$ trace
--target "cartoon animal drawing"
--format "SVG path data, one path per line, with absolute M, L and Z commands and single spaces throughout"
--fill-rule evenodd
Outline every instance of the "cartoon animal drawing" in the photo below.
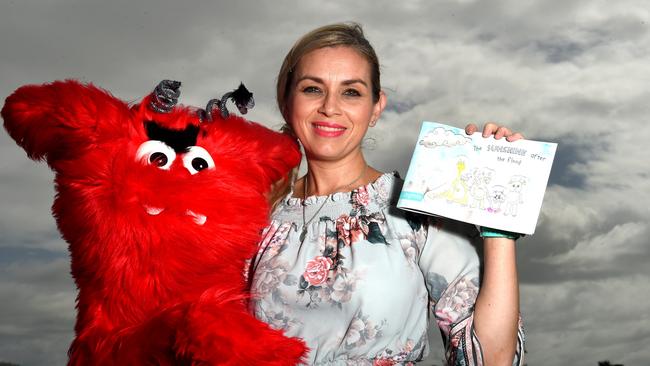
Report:
M 489 203 L 489 191 L 488 184 L 491 182 L 494 175 L 494 170 L 486 167 L 482 167 L 473 169 L 470 178 L 470 207 L 475 208 L 477 207 L 482 210 L 486 208 L 486 203 Z
M 490 205 L 487 210 L 488 211 L 493 213 L 497 213 L 501 211 L 501 207 L 506 200 L 506 196 L 505 187 L 501 185 L 495 185 L 491 187 L 489 199 Z
M 439 194 L 440 197 L 444 197 L 448 201 L 457 203 L 461 205 L 466 206 L 468 201 L 468 196 L 467 175 L 463 173 L 466 168 L 465 160 L 463 158 L 459 158 L 456 165 L 457 171 L 455 178 L 451 181 L 448 189 Z
M 518 212 L 518 207 L 523 201 L 523 187 L 527 184 L 528 178 L 524 176 L 520 175 L 515 175 L 510 178 L 508 185 L 508 190 L 506 194 L 506 203 L 505 207 L 504 214 L 505 215 L 517 216 Z

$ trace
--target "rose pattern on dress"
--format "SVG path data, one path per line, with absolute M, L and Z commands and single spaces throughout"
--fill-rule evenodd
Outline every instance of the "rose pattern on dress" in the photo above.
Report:
M 274 214 L 274 224 L 263 237 L 263 243 L 269 247 L 262 256 L 261 266 L 267 262 L 277 262 L 264 268 L 268 277 L 279 276 L 282 281 L 274 281 L 262 274 L 259 287 L 268 294 L 261 299 L 252 299 L 256 316 L 277 329 L 289 331 L 290 336 L 299 336 L 311 328 L 326 329 L 333 341 L 326 344 L 304 338 L 317 352 L 308 362 L 319 365 L 328 365 L 334 362 L 351 365 L 411 365 L 422 356 L 424 345 L 413 344 L 413 340 L 418 339 L 416 334 L 399 333 L 409 338 L 401 342 L 388 332 L 394 328 L 387 325 L 394 320 L 389 316 L 378 316 L 372 311 L 375 304 L 366 303 L 357 309 L 357 299 L 364 295 L 363 276 L 364 263 L 354 261 L 357 252 L 369 255 L 376 248 L 379 256 L 384 252 L 381 245 L 368 245 L 382 243 L 381 237 L 373 235 L 377 232 L 384 237 L 384 244 L 403 251 L 406 261 L 400 259 L 398 271 L 411 271 L 420 269 L 423 273 L 432 308 L 437 311 L 435 320 L 442 322 L 446 340 L 447 362 L 477 366 L 476 352 L 481 346 L 471 333 L 471 307 L 463 313 L 463 303 L 472 296 L 469 287 L 479 288 L 468 279 L 458 281 L 460 274 L 449 270 L 446 262 L 439 267 L 422 267 L 422 261 L 437 252 L 431 250 L 429 234 L 446 236 L 446 230 L 441 229 L 442 220 L 434 220 L 414 214 L 406 220 L 405 214 L 391 208 L 391 196 L 400 190 L 392 183 L 393 177 L 387 174 L 375 183 L 364 187 L 370 198 L 367 202 L 363 191 L 353 194 L 332 197 L 332 203 L 323 210 L 324 215 L 313 220 L 308 229 L 308 241 L 298 242 L 299 230 L 295 227 L 301 222 L 302 206 L 298 199 L 291 198 L 283 203 Z M 318 257 L 329 258 L 331 262 L 327 277 L 322 277 L 322 270 L 329 261 L 321 259 L 321 269 L 315 267 L 305 276 L 307 262 L 314 261 Z M 287 233 L 277 233 L 281 223 L 291 223 Z M 306 303 L 308 311 L 299 316 L 293 312 L 304 311 Z M 448 284 L 446 278 L 438 273 L 445 273 L 453 283 Z M 281 273 L 286 265 L 290 272 Z M 254 282 L 261 273 L 256 271 Z M 449 267 L 456 263 L 449 260 Z M 358 320 L 361 309 L 364 314 Z M 415 258 L 417 267 L 412 266 Z
M 276 222 L 271 222 L 268 229 L 263 232 L 263 238 L 257 255 L 251 263 L 252 268 L 255 272 L 255 277 L 251 284 L 251 292 L 254 298 L 262 298 L 270 295 L 274 299 L 282 302 L 286 302 L 279 288 L 282 284 L 286 285 L 289 283 L 293 284 L 297 283 L 295 276 L 289 274 L 290 266 L 286 260 L 279 259 L 277 255 L 287 248 L 287 235 L 292 225 L 285 223 L 280 225 Z M 266 261 L 261 261 L 261 256 L 268 256 L 273 259 Z
M 355 205 L 362 206 L 367 207 L 370 203 L 370 195 L 366 187 L 364 186 L 363 186 L 356 189 L 352 192 L 352 199 Z
M 342 268 L 335 273 L 333 278 L 331 277 L 325 282 L 318 286 L 311 285 L 302 275 L 299 281 L 299 288 L 297 292 L 300 296 L 307 294 L 309 295 L 309 300 L 305 307 L 312 308 L 316 308 L 322 303 L 326 303 L 341 310 L 343 309 L 343 304 L 350 301 L 354 292 L 357 288 L 357 282 L 363 277 L 363 272 L 358 270 L 353 272 L 345 268 Z
M 264 248 L 268 247 L 269 244 L 271 240 L 275 237 L 275 233 L 276 233 L 280 225 L 277 221 L 272 221 L 269 225 L 269 226 L 264 229 L 262 233 L 262 239 L 259 245 L 258 250 L 258 254 L 262 252 Z
M 338 218 L 337 217 L 336 223 L 337 239 L 338 237 L 339 246 L 350 246 L 355 243 L 364 238 L 368 233 L 368 226 L 362 227 L 360 221 L 357 217 L 344 214 Z
M 307 262 L 305 269 L 303 273 L 303 278 L 308 282 L 310 286 L 319 286 L 325 283 L 328 277 L 329 270 L 332 266 L 333 262 L 331 258 L 326 257 L 322 256 L 319 256 Z
M 388 244 L 381 231 L 381 227 L 385 222 L 385 217 L 379 212 L 369 215 L 356 216 L 358 210 L 353 208 L 350 214 L 342 214 L 335 221 L 327 216 L 320 217 L 319 222 L 331 223 L 333 220 L 335 230 L 326 229 L 325 234 L 319 241 L 322 250 L 321 255 L 309 261 L 298 282 L 297 295 L 302 296 L 308 293 L 309 299 L 306 305 L 309 308 L 314 308 L 325 302 L 342 309 L 342 304 L 349 301 L 356 287 L 356 276 L 350 277 L 350 272 L 345 266 L 345 256 L 341 254 L 341 250 L 363 240 L 373 243 L 379 243 Z M 365 202 L 363 195 L 368 193 L 365 189 L 358 202 Z
M 381 359 L 375 359 L 373 362 L 373 366 L 392 366 L 396 364 L 398 362 L 383 358 Z
M 371 342 L 378 338 L 382 337 L 382 329 L 386 324 L 386 320 L 382 320 L 379 324 L 375 324 L 370 318 L 359 311 L 351 321 L 350 326 L 349 326 L 343 339 L 343 344 L 346 349 L 353 349 L 364 345 L 368 342 Z
M 382 228 L 385 223 L 385 217 L 380 213 L 375 213 L 370 215 L 363 215 L 359 216 L 343 214 L 336 219 L 335 223 L 337 231 L 338 247 L 340 248 L 351 245 L 362 240 L 366 240 L 373 244 L 388 244 L 382 232 Z
M 335 304 L 340 308 L 342 308 L 342 304 L 347 302 L 351 300 L 352 294 L 356 289 L 358 277 L 357 275 L 348 275 L 344 276 L 338 276 L 336 280 L 331 287 L 331 291 L 329 294 L 329 298 L 331 302 Z
M 423 355 L 425 345 L 428 341 L 426 329 L 421 335 L 418 341 L 409 338 L 402 344 L 399 340 L 395 344 L 395 349 L 387 348 L 377 355 L 373 365 L 393 365 L 397 364 L 404 365 L 415 365 L 415 363 L 407 361 L 410 357 L 412 360 L 414 355 L 421 356 Z
M 255 311 L 255 316 L 266 323 L 272 328 L 278 330 L 282 330 L 287 331 L 297 326 L 301 326 L 302 324 L 298 319 L 292 318 L 288 316 L 282 311 L 276 312 L 272 310 L 263 310 L 259 305 Z
M 285 281 L 289 270 L 289 265 L 286 261 L 279 259 L 277 255 L 287 247 L 286 238 L 291 226 L 290 224 L 284 224 L 280 225 L 276 222 L 271 222 L 267 230 L 262 233 L 262 240 L 257 254 L 252 263 L 255 274 L 255 279 L 251 285 L 251 291 L 254 297 L 263 297 L 268 295 L 279 296 L 278 286 Z M 260 261 L 262 255 L 267 255 L 273 259 L 266 261 Z
M 290 223 L 284 223 L 280 224 L 276 221 L 272 221 L 269 227 L 262 232 L 262 240 L 259 245 L 257 256 L 259 256 L 267 252 L 267 255 L 274 258 L 278 253 L 286 247 L 287 235 L 292 226 Z
M 252 289 L 253 295 L 256 297 L 263 297 L 273 293 L 285 281 L 289 271 L 288 267 L 289 267 L 288 263 L 282 260 L 277 260 L 273 261 L 267 261 L 260 265 L 256 270 L 256 274 Z
M 411 268 L 415 269 L 419 268 L 417 263 L 421 247 L 418 243 L 422 243 L 426 238 L 426 233 L 423 229 L 422 231 L 409 232 L 398 235 L 399 242 Z
M 392 191 L 393 186 L 385 184 L 375 184 L 371 186 L 374 188 L 375 192 L 375 197 L 370 197 L 376 202 L 388 202 L 390 198 Z
M 479 289 L 478 278 L 462 277 L 451 283 L 443 293 L 435 307 L 435 318 L 440 328 L 448 334 L 453 325 L 471 314 Z

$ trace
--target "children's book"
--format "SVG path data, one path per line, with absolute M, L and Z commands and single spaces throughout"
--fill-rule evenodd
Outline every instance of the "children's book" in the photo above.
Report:
M 441 216 L 478 225 L 525 234 L 534 233 L 556 150 L 558 144 L 529 140 L 518 140 L 510 143 L 504 138 L 497 140 L 492 137 L 483 138 L 480 131 L 469 136 L 462 129 L 434 122 L 423 122 L 417 144 L 399 198 L 397 207 L 426 214 Z

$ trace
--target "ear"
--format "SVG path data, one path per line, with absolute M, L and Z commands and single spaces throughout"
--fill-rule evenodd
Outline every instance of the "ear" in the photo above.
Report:
M 93 145 L 99 134 L 109 134 L 111 126 L 127 117 L 129 111 L 128 106 L 105 91 L 90 84 L 85 85 L 73 80 L 67 80 L 39 85 L 28 85 L 20 88 L 7 98 L 1 113 L 4 120 L 4 126 L 11 136 L 27 153 L 31 159 L 46 159 L 50 165 L 56 160 L 73 157 L 79 154 L 81 150 Z
M 373 127 L 375 126 L 382 113 L 385 108 L 387 101 L 387 97 L 383 91 L 382 89 L 379 94 L 379 98 L 377 102 L 374 104 L 370 122 L 370 126 Z

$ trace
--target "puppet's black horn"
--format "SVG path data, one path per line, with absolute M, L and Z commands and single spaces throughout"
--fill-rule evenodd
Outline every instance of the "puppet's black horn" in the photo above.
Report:
M 170 80 L 162 80 L 156 87 L 153 93 L 150 103 L 150 107 L 155 111 L 159 113 L 167 113 L 172 110 L 178 101 L 178 97 L 180 96 L 180 90 L 181 82 Z
M 212 113 L 215 106 L 219 109 L 222 118 L 225 119 L 229 117 L 229 113 L 226 106 L 226 103 L 232 93 L 233 92 L 228 92 L 220 99 L 211 99 L 208 103 L 204 111 L 200 112 L 200 116 L 202 121 L 212 122 Z
M 212 112 L 215 106 L 220 110 L 221 117 L 225 119 L 229 117 L 229 113 L 226 104 L 229 99 L 234 102 L 242 114 L 246 114 L 248 110 L 254 107 L 255 103 L 254 104 L 253 94 L 240 82 L 240 86 L 235 90 L 225 93 L 221 99 L 213 99 L 208 102 L 205 110 L 199 111 L 199 116 L 202 121 L 212 121 Z
M 229 116 L 229 112 L 227 109 L 226 102 L 227 102 L 230 97 L 231 99 L 232 92 L 228 92 L 224 94 L 220 100 L 219 104 L 219 108 L 221 113 L 221 115 L 224 119 L 228 117 Z
M 202 122 L 211 122 L 212 120 L 212 111 L 215 107 L 215 106 L 219 107 L 221 102 L 219 99 L 211 99 L 207 104 L 206 108 L 204 110 L 200 110 L 199 112 L 199 116 Z

